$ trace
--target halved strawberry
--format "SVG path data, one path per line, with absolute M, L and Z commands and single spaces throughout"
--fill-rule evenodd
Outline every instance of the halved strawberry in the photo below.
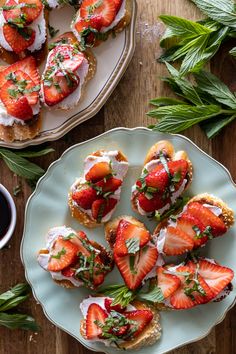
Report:
M 222 235 L 227 231 L 227 229 L 222 219 L 214 214 L 212 211 L 198 202 L 192 202 L 188 204 L 187 208 L 187 212 L 195 217 L 200 220 L 205 227 L 210 226 L 211 230 L 211 232 L 214 237 Z
M 192 250 L 194 246 L 194 242 L 193 239 L 180 229 L 176 227 L 168 226 L 166 229 L 166 233 L 163 251 L 165 255 L 169 256 L 180 255 L 184 253 Z
M 91 254 L 90 249 L 89 251 L 90 246 L 90 242 L 86 235 L 83 231 L 79 231 L 76 236 L 78 237 L 72 237 L 70 240 L 70 242 L 76 245 L 78 249 L 78 253 L 80 253 L 87 257 L 89 257 Z
M 109 192 L 113 192 L 117 190 L 122 184 L 122 180 L 121 180 L 117 178 L 111 177 L 104 181 L 105 180 L 102 180 L 96 183 L 96 186 L 101 188 L 102 192 L 104 193 Z
M 177 290 L 181 283 L 180 279 L 175 275 L 165 273 L 166 269 L 162 267 L 157 267 L 157 271 L 156 269 L 157 275 L 157 284 L 160 288 L 162 292 L 164 299 L 168 298 L 171 295 Z
M 120 9 L 121 5 L 123 1 L 124 0 L 113 0 L 113 1 L 115 4 L 116 10 L 116 12 L 117 14 Z
M 158 253 L 156 248 L 147 246 L 144 246 L 141 250 L 134 255 L 130 255 L 122 257 L 118 256 L 114 252 L 114 259 L 117 266 L 126 284 L 129 289 L 134 290 L 138 288 L 141 284 L 145 276 L 152 270 L 156 263 L 158 257 Z
M 87 187 L 89 188 L 79 190 L 72 193 L 72 199 L 81 207 L 86 210 L 91 209 L 93 203 L 97 198 L 97 191 L 91 187 Z
M 125 256 L 131 253 L 130 251 L 129 253 L 129 249 L 126 245 L 133 241 L 130 240 L 138 240 L 138 247 L 139 249 L 148 243 L 151 237 L 150 238 L 150 233 L 145 229 L 123 219 L 120 221 L 117 229 L 116 240 L 114 248 L 114 252 L 119 256 Z M 136 253 L 137 251 L 136 249 L 136 251 L 132 253 Z
M 10 99 L 8 93 L 6 94 L 6 98 L 4 98 L 5 102 L 7 102 L 6 108 L 8 113 L 13 116 L 24 121 L 32 119 L 33 115 L 33 111 L 31 107 L 28 102 L 27 98 L 23 96 L 16 100 L 14 99 Z M 2 95 L 5 88 L 6 83 L 0 93 L 0 95 L 2 91 Z M 2 97 L 4 96 L 0 96 Z
M 85 19 L 90 19 L 90 17 L 96 15 L 100 15 L 102 18 L 102 25 L 107 27 L 108 26 L 112 23 L 115 18 L 116 14 L 116 7 L 114 2 L 110 0 L 84 0 L 81 5 L 80 10 L 80 16 Z
M 30 56 L 17 62 L 11 65 L 7 66 L 4 70 L 0 72 L 0 77 L 1 87 L 8 80 L 7 78 L 9 74 L 18 70 L 20 70 L 28 75 L 33 82 L 37 85 L 40 83 L 40 78 L 38 70 L 36 65 L 36 61 L 34 57 Z
M 33 43 L 35 39 L 35 30 L 29 27 L 19 28 L 16 26 L 5 23 L 3 26 L 3 33 L 6 40 L 11 47 L 14 52 L 18 54 L 26 49 L 33 44 Z
M 208 241 L 208 236 L 203 234 L 205 228 L 201 221 L 196 218 L 190 214 L 189 214 L 185 212 L 185 213 L 180 216 L 177 220 L 177 227 L 184 232 L 193 239 L 195 248 L 200 246 L 204 244 Z
M 58 60 L 59 57 L 61 62 L 62 60 L 63 62 L 63 68 L 66 70 L 74 72 L 75 71 L 79 68 L 83 61 L 85 57 L 82 53 L 78 52 L 70 45 L 64 45 L 62 46 L 57 46 L 50 55 L 48 64 L 51 66 L 55 65 Z
M 146 185 L 149 187 L 155 188 L 160 192 L 164 192 L 164 191 L 169 184 L 169 178 L 167 173 L 162 164 L 160 164 L 151 172 L 148 175 L 145 179 Z
M 234 276 L 234 272 L 229 268 L 208 261 L 203 259 L 201 259 L 197 264 L 190 262 L 189 261 L 188 266 L 195 270 L 197 269 L 197 271 L 205 281 L 208 285 L 214 294 L 214 297 L 218 295 L 232 280 Z
M 204 280 L 198 273 L 196 276 L 189 266 L 181 266 L 176 269 L 176 271 L 181 282 L 180 287 L 172 294 L 170 298 L 170 302 L 174 309 L 184 309 L 191 308 L 199 304 L 202 304 L 208 302 L 212 299 L 214 295 L 210 288 Z M 181 271 L 184 274 L 189 274 L 189 276 L 187 275 L 180 276 Z
M 72 267 L 68 267 L 64 269 L 61 271 L 61 272 L 63 276 L 68 277 L 73 277 L 75 274 L 75 269 Z
M 43 9 L 43 5 L 41 0 L 19 0 L 19 4 L 23 4 L 26 5 L 21 8 L 22 14 L 25 14 L 26 24 L 30 24 L 31 23 L 36 19 L 38 18 Z
M 96 31 L 100 31 L 100 30 L 103 25 L 102 18 L 103 17 L 97 14 L 92 16 L 88 19 L 84 19 L 80 17 L 79 18 L 77 22 L 75 24 L 75 29 L 76 29 L 78 33 L 82 33 L 85 30 L 89 28 L 92 28 L 98 30 Z
M 76 259 L 78 250 L 78 247 L 74 244 L 67 240 L 65 240 L 61 237 L 59 237 L 55 242 L 52 249 L 47 269 L 51 271 L 57 272 L 62 270 L 72 264 L 73 264 Z
M 104 305 L 107 311 L 109 312 L 113 311 L 112 310 L 117 312 L 122 313 L 126 310 L 126 306 L 125 308 L 122 308 L 120 304 L 114 305 L 112 305 L 113 300 L 109 298 L 105 298 L 104 303 Z
M 186 160 L 180 159 L 182 160 L 170 161 L 169 160 L 168 165 L 169 171 L 173 179 L 174 178 L 176 181 L 174 182 L 175 188 L 175 190 L 178 190 L 186 176 L 189 168 L 188 162 Z
M 135 329 L 135 331 L 132 336 L 135 337 L 136 337 L 141 333 L 142 333 L 146 326 L 152 321 L 153 317 L 153 312 L 150 310 L 136 310 L 132 311 L 129 311 L 124 313 L 125 317 L 130 320 L 136 322 L 132 324 L 131 325 L 130 330 Z
M 45 74 L 43 81 L 44 100 L 45 102 L 48 106 L 52 106 L 60 102 L 65 98 L 71 94 L 78 86 L 80 81 L 78 76 L 74 74 L 72 75 L 68 73 L 67 74 L 63 76 L 55 75 L 47 79 L 49 75 L 49 70 L 51 69 L 48 69 Z
M 105 324 L 105 320 L 108 316 L 101 306 L 95 303 L 93 303 L 89 306 L 86 318 L 86 336 L 88 340 L 91 340 L 96 338 L 102 334 L 102 330 L 101 327 L 99 327 L 97 323 L 99 323 L 103 325 Z
M 21 9 L 19 8 L 17 8 L 18 2 L 17 2 L 14 0 L 8 0 L 7 2 L 6 0 L 4 7 L 9 7 L 9 9 L 3 10 L 3 15 L 7 23 L 10 20 L 12 20 L 20 18 L 21 13 Z M 11 8 L 14 7 L 16 8 Z
M 90 181 L 94 183 L 99 181 L 101 180 L 112 173 L 112 170 L 110 164 L 107 162 L 98 162 L 90 168 L 90 170 L 86 173 L 85 177 L 87 181 Z
M 100 222 L 102 218 L 108 214 L 116 205 L 117 203 L 117 199 L 112 198 L 104 199 L 106 198 L 101 198 L 96 200 L 95 200 L 92 205 L 92 214 L 93 218 L 99 222 Z
M 163 207 L 167 201 L 164 201 L 162 197 L 158 193 L 154 193 L 152 198 L 150 199 L 144 194 L 146 193 L 140 193 L 137 198 L 139 205 L 145 212 L 150 213 Z

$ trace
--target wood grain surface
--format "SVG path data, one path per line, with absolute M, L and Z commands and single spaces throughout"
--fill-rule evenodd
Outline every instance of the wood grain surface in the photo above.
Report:
M 184 16 L 190 19 L 199 19 L 200 15 L 196 8 L 187 0 L 138 0 L 138 12 L 136 32 L 136 50 L 133 58 L 124 76 L 103 109 L 94 117 L 76 128 L 59 141 L 46 145 L 54 148 L 55 152 L 47 156 L 34 160 L 41 166 L 46 169 L 52 161 L 58 158 L 65 149 L 76 143 L 86 140 L 114 127 L 123 126 L 127 127 L 146 126 L 154 121 L 145 115 L 148 109 L 148 100 L 156 96 L 169 94 L 168 87 L 158 78 L 166 73 L 163 65 L 157 63 L 156 59 L 160 53 L 159 40 L 164 28 L 158 20 L 158 15 L 165 13 L 180 16 Z M 18 330 L 12 331 L 0 327 L 0 354 L 87 354 L 91 353 L 70 336 L 58 329 L 48 321 L 44 315 L 40 306 L 32 297 L 22 308 L 36 318 L 42 329 L 39 333 L 32 333 Z M 0 291 L 5 290 L 16 283 L 24 281 L 24 270 L 20 260 L 19 250 L 22 234 L 24 219 L 24 210 L 27 199 L 31 193 L 31 188 L 22 180 L 22 193 L 15 198 L 18 215 L 17 227 L 14 236 L 7 247 L 0 252 Z M 207 337 L 195 343 L 171 352 L 171 354 L 231 354 L 236 353 L 236 309 L 234 308 L 227 315 L 223 322 L 215 327 Z M 184 133 L 204 150 L 227 167 L 235 180 L 236 176 L 235 150 L 236 142 L 236 121 L 223 131 L 221 135 L 209 141 L 197 126 Z M 226 55 L 226 51 L 222 50 L 215 58 L 211 64 L 212 70 L 216 73 L 236 91 L 235 68 L 235 61 Z M 19 178 L 13 175 L 0 160 L 0 181 L 11 191 L 19 182 Z

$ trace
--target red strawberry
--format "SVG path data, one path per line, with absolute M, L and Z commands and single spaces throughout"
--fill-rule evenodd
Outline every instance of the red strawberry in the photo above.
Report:
M 111 166 L 106 162 L 98 162 L 90 168 L 90 170 L 86 173 L 85 177 L 87 181 L 90 181 L 94 183 L 99 181 L 101 180 L 112 173 Z
M 48 270 L 51 271 L 57 272 L 62 270 L 72 264 L 73 264 L 76 259 L 78 250 L 78 247 L 74 244 L 67 240 L 65 240 L 61 237 L 59 237 L 55 242 L 52 249 L 51 254 L 51 256 L 48 265 Z
M 160 288 L 163 294 L 163 296 L 165 299 L 167 298 L 171 295 L 177 290 L 181 283 L 180 279 L 175 275 L 165 273 L 166 269 L 162 267 L 157 267 L 157 284 Z
M 45 77 L 43 80 L 44 102 L 49 106 L 52 106 L 60 102 L 65 98 L 71 94 L 78 86 L 80 81 L 78 77 L 74 74 L 73 73 L 73 78 L 68 72 L 67 76 L 64 76 L 54 75 L 49 82 L 52 85 L 45 84 L 45 79 L 49 74 L 48 74 L 50 69 L 48 69 L 45 74 Z
M 116 10 L 116 12 L 117 14 L 120 9 L 121 5 L 123 1 L 124 0 L 113 0 L 113 1 L 115 4 Z
M 125 308 L 122 308 L 120 304 L 114 305 L 112 305 L 113 300 L 109 298 L 106 298 L 104 301 L 104 305 L 107 311 L 109 312 L 113 311 L 112 310 L 117 312 L 122 313 L 126 310 L 126 306 Z
M 90 241 L 88 239 L 86 235 L 83 231 L 79 231 L 76 236 L 78 237 L 72 237 L 70 240 L 70 242 L 76 245 L 78 249 L 78 252 L 83 254 L 84 256 L 88 257 L 92 254 L 91 253 L 88 249 L 90 247 L 85 247 L 85 244 L 90 245 Z
M 177 220 L 177 227 L 184 232 L 193 239 L 194 243 L 194 247 L 198 247 L 204 244 L 208 241 L 208 236 L 204 236 L 203 233 L 205 229 L 204 225 L 198 219 L 191 215 L 187 213 L 183 213 Z M 201 233 L 200 234 L 200 235 L 197 234 Z M 200 236 L 200 238 L 197 237 Z
M 7 92 L 6 97 L 5 96 L 4 99 L 6 103 L 6 108 L 8 113 L 13 116 L 17 118 L 25 121 L 31 119 L 33 116 L 33 112 L 31 107 L 28 102 L 27 98 L 23 96 L 16 100 L 12 99 L 9 98 L 8 94 Z M 5 88 L 6 83 L 2 89 L 1 88 L 0 95 L 1 100 L 3 96 L 3 92 Z
M 165 254 L 169 256 L 180 255 L 193 249 L 194 245 L 193 239 L 184 232 L 178 228 L 176 227 L 168 226 L 166 230 L 166 234 L 164 246 L 163 250 Z
M 178 190 L 182 183 L 185 178 L 189 168 L 188 162 L 185 160 L 178 160 L 174 161 L 169 161 L 168 164 L 169 171 L 172 177 L 173 177 L 179 182 L 174 182 L 175 186 L 175 190 Z
M 150 213 L 163 207 L 166 202 L 161 198 L 161 196 L 156 193 L 153 194 L 153 198 L 149 199 L 145 194 L 146 193 L 140 193 L 137 198 L 139 205 L 145 212 Z
M 72 195 L 72 199 L 81 207 L 86 210 L 91 209 L 93 203 L 97 198 L 97 191 L 91 187 L 88 188 L 79 190 L 80 191 L 75 191 Z
M 92 214 L 93 218 L 99 222 L 100 222 L 102 218 L 106 215 L 116 206 L 117 202 L 117 200 L 113 198 L 103 199 L 105 198 L 101 198 L 96 200 L 95 200 L 92 205 Z
M 2 87 L 7 80 L 8 80 L 7 77 L 9 74 L 18 70 L 19 70 L 27 74 L 33 82 L 37 85 L 40 83 L 40 78 L 38 70 L 36 64 L 35 58 L 31 56 L 30 56 L 26 58 L 6 67 L 3 71 L 0 72 L 0 79 L 1 85 Z
M 9 6 L 9 9 L 7 10 L 3 10 L 3 15 L 7 23 L 9 21 L 7 20 L 12 20 L 20 18 L 21 13 L 21 9 L 19 8 L 14 8 L 10 9 L 10 7 L 15 6 L 17 7 L 18 4 L 19 3 L 14 0 L 9 0 L 5 2 L 5 6 Z
M 75 274 L 75 269 L 71 267 L 66 267 L 68 268 L 63 269 L 61 272 L 63 276 L 68 277 L 73 277 Z
M 35 37 L 35 32 L 32 28 L 28 27 L 20 28 L 20 30 L 15 26 L 13 26 L 7 23 L 6 22 L 3 26 L 3 33 L 6 40 L 11 47 L 14 52 L 18 54 L 26 49 L 34 43 Z M 24 32 L 24 35 L 21 34 Z
M 101 31 L 100 30 L 102 26 L 102 16 L 98 15 L 94 15 L 87 19 L 79 18 L 77 22 L 75 24 L 75 28 L 79 34 L 80 33 L 83 32 L 85 29 L 90 28 L 96 29 L 97 31 Z
M 116 242 L 114 248 L 114 252 L 115 252 L 117 256 L 125 256 L 129 254 L 127 245 L 126 241 L 133 239 L 138 239 L 139 248 L 140 248 L 147 244 L 150 239 L 150 233 L 142 227 L 140 227 L 129 222 L 123 219 L 119 222 L 119 224 L 117 230 L 116 238 Z
M 224 234 L 227 230 L 227 229 L 222 219 L 217 216 L 210 210 L 209 209 L 198 202 L 192 202 L 188 204 L 187 208 L 187 212 L 195 217 L 200 220 L 205 227 L 210 226 L 212 235 L 215 237 Z
M 125 317 L 130 320 L 135 321 L 135 323 L 131 325 L 131 331 L 134 327 L 136 329 L 134 333 L 133 334 L 134 337 L 136 337 L 141 333 L 142 333 L 145 327 L 151 322 L 153 318 L 153 314 L 151 310 L 136 310 L 132 311 L 129 311 L 124 313 Z
M 69 45 L 65 45 L 61 46 L 56 46 L 49 58 L 49 65 L 52 66 L 56 64 L 55 57 L 56 57 L 60 56 L 60 60 L 63 60 L 63 68 L 66 70 L 74 72 L 75 71 L 79 68 L 85 58 L 83 54 L 81 53 L 74 52 L 73 46 Z
M 152 270 L 156 263 L 158 257 L 158 253 L 156 248 L 147 246 L 144 246 L 141 250 L 134 255 L 130 256 L 130 255 L 122 257 L 117 256 L 114 252 L 114 259 L 117 266 L 127 286 L 132 290 L 137 289 L 141 284 L 145 276 Z
M 204 280 L 210 288 L 214 294 L 214 297 L 218 295 L 232 280 L 234 276 L 234 272 L 229 268 L 210 262 L 206 260 L 203 259 L 198 262 L 198 266 L 197 270 L 200 275 Z M 194 262 L 189 262 L 188 265 L 189 266 L 194 270 L 195 270 L 197 266 Z
M 181 286 L 171 295 L 170 300 L 171 305 L 176 309 L 184 309 L 191 308 L 199 304 L 202 304 L 208 302 L 213 298 L 213 294 L 211 290 L 207 284 L 201 276 L 197 274 L 197 282 L 190 279 L 195 279 L 194 273 L 189 267 L 185 266 L 181 266 L 176 269 L 178 276 L 181 281 Z M 190 275 L 188 276 L 182 276 L 178 274 L 182 272 Z M 193 290 L 197 283 L 199 291 Z M 188 277 L 189 281 L 186 281 Z
M 102 324 L 105 324 L 105 321 L 108 316 L 104 310 L 97 304 L 93 303 L 89 306 L 86 318 L 86 336 L 88 340 L 91 340 L 96 338 L 102 334 L 102 329 L 96 324 L 96 320 L 97 321 Z
M 102 18 L 102 25 L 107 27 L 108 26 L 112 23 L 115 18 L 116 14 L 116 7 L 114 2 L 110 0 L 84 0 L 81 5 L 80 10 L 80 16 L 85 19 L 90 18 L 91 15 L 100 15 Z
M 31 23 L 37 18 L 38 18 L 43 9 L 43 5 L 41 0 L 19 0 L 19 4 L 25 4 L 25 6 L 23 6 L 21 10 L 22 12 L 25 16 L 26 20 L 26 24 L 30 24 Z
M 164 165 L 158 165 L 158 166 L 154 171 L 150 172 L 146 178 L 145 179 L 146 185 L 149 187 L 155 188 L 160 192 L 164 192 L 169 183 L 169 179 L 168 175 L 163 166 Z
M 102 180 L 96 183 L 96 186 L 102 188 L 102 192 L 104 193 L 109 192 L 113 192 L 117 190 L 122 184 L 122 181 L 119 179 L 112 177 L 104 181 L 105 180 Z

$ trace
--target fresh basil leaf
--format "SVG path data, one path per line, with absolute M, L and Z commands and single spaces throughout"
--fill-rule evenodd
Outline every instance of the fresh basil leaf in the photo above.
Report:
M 151 288 L 148 292 L 144 293 L 139 292 L 138 297 L 141 298 L 143 300 L 149 301 L 155 303 L 162 303 L 164 301 L 164 297 L 161 288 L 159 286 L 155 285 L 155 286 Z
M 236 118 L 236 114 L 235 114 L 231 116 L 219 117 L 217 117 L 217 119 L 210 120 L 209 122 L 203 122 L 203 124 L 201 124 L 201 128 L 202 128 L 209 139 L 213 138 L 214 137 L 226 126 L 230 123 Z
M 236 19 L 235 4 L 233 0 L 223 0 L 225 1 L 219 0 L 192 0 L 199 9 L 205 14 L 214 20 L 227 26 L 231 27 L 236 28 Z
M 29 296 L 30 295 L 22 295 L 24 296 L 19 296 L 14 298 L 7 301 L 3 304 L 0 307 L 0 312 L 5 311 L 6 311 L 13 308 L 17 306 L 21 303 L 25 301 Z
M 11 171 L 19 176 L 23 177 L 30 180 L 36 180 L 40 178 L 44 173 L 45 172 L 42 168 L 20 156 L 10 150 L 1 147 L 0 152 L 0 156 L 4 161 Z
M 4 293 L 0 294 L 0 305 L 1 305 L 10 300 L 21 295 L 28 293 L 30 290 L 30 289 L 29 285 L 24 283 L 19 283 L 21 284 L 18 284 L 11 289 Z
M 214 105 L 191 106 L 185 105 L 179 105 L 177 106 L 169 106 L 161 107 L 155 110 L 149 112 L 146 114 L 161 120 L 157 124 L 153 130 L 157 130 L 161 132 L 177 133 L 190 127 L 193 125 L 221 114 L 221 107 Z
M 233 109 L 236 109 L 236 98 L 226 85 L 221 81 L 214 75 L 209 72 L 205 71 L 201 71 L 201 72 L 194 74 L 194 76 L 198 85 L 198 86 L 202 91 L 206 92 L 212 96 L 219 102 Z
M 185 104 L 185 102 L 177 99 L 165 97 L 160 97 L 153 99 L 149 101 L 150 104 L 156 106 L 161 107 L 159 106 L 174 105 Z
M 36 323 L 34 319 L 30 316 L 23 314 L 10 314 L 2 312 L 0 314 L 0 326 L 4 326 L 10 329 L 14 329 L 19 328 L 27 330 L 37 331 L 39 330 L 39 326 Z
M 17 151 L 15 152 L 16 154 L 22 156 L 20 157 L 24 157 L 31 158 L 44 156 L 50 153 L 55 151 L 55 150 L 51 148 L 47 148 L 42 150 L 36 151 Z

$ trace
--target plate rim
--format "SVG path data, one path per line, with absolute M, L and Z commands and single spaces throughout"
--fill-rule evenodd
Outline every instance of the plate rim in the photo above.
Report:
M 76 336 L 72 334 L 66 329 L 63 326 L 59 325 L 50 317 L 41 301 L 38 299 L 30 280 L 29 280 L 23 256 L 23 247 L 25 238 L 26 228 L 27 211 L 29 207 L 31 201 L 36 194 L 37 190 L 44 179 L 51 169 L 63 159 L 65 155 L 71 151 L 71 150 L 101 138 L 116 131 L 121 131 L 130 132 L 139 130 L 149 132 L 153 130 L 145 127 L 140 126 L 132 128 L 121 127 L 117 127 L 109 130 L 92 138 L 73 145 L 64 151 L 58 159 L 51 163 L 45 173 L 38 181 L 36 185 L 35 189 L 28 199 L 25 207 L 24 220 L 24 227 L 21 241 L 20 250 L 20 255 L 21 261 L 24 267 L 25 272 L 24 272 L 26 281 L 28 282 L 31 287 L 32 293 L 35 299 L 41 306 L 44 314 L 49 321 L 56 326 L 77 340 L 82 345 L 88 349 L 95 352 L 98 350 L 86 344 L 81 342 Z M 180 348 L 188 344 L 194 343 L 204 338 L 211 332 L 213 328 L 224 320 L 227 314 L 233 307 L 236 303 L 236 294 L 230 306 L 223 312 L 222 316 L 219 316 L 214 324 L 209 326 L 208 330 L 202 335 L 192 340 L 186 341 L 174 347 L 167 351 L 162 351 L 157 354 L 165 354 L 172 350 Z M 176 136 L 186 141 L 192 145 L 204 155 L 221 167 L 226 173 L 232 185 L 236 188 L 236 184 L 233 179 L 228 169 L 221 163 L 204 151 L 189 138 L 183 135 L 179 134 L 168 134 L 171 136 Z M 101 348 L 101 351 L 106 354 L 111 354 L 106 349 Z
M 111 74 L 111 76 L 115 75 L 114 78 L 109 78 L 102 89 L 98 94 L 92 103 L 80 112 L 75 113 L 59 126 L 44 132 L 42 136 L 40 135 L 36 136 L 35 138 L 22 141 L 5 142 L 0 139 L 0 147 L 16 149 L 20 149 L 32 146 L 36 146 L 48 142 L 57 140 L 63 137 L 72 129 L 93 117 L 99 112 L 113 92 L 126 71 L 135 51 L 136 43 L 136 31 L 137 9 L 138 9 L 137 0 L 132 0 L 132 12 L 130 24 L 125 28 L 126 42 L 123 47 L 122 54 L 114 69 Z

